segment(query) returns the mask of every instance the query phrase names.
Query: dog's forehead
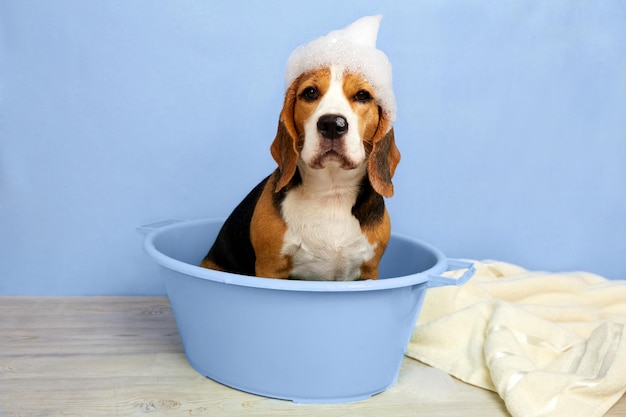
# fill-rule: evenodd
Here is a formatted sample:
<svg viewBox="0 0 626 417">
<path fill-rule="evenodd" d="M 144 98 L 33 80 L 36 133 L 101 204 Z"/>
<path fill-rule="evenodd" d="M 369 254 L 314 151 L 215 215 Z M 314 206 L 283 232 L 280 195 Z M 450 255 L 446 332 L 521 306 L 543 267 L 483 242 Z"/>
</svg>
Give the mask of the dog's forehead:
<svg viewBox="0 0 626 417">
<path fill-rule="evenodd" d="M 361 90 L 366 90 L 374 96 L 373 87 L 362 74 L 339 66 L 325 67 L 314 70 L 304 74 L 296 80 L 298 93 L 302 93 L 307 87 L 315 87 L 323 94 L 327 92 L 331 86 L 341 87 L 345 94 L 352 94 L 356 91 Z"/>
</svg>

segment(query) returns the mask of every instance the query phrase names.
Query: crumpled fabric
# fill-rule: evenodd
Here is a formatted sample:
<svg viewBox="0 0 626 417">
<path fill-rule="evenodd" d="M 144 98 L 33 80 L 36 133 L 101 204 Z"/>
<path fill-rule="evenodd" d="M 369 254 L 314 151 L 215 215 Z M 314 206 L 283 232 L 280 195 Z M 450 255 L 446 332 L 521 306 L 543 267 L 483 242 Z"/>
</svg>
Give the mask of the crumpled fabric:
<svg viewBox="0 0 626 417">
<path fill-rule="evenodd" d="M 463 381 L 499 393 L 512 417 L 601 417 L 622 397 L 626 389 L 626 281 L 608 279 L 586 272 L 558 273 L 530 272 L 518 266 L 502 262 L 475 262 L 476 273 L 465 285 L 429 289 L 407 350 L 407 356 L 442 370 Z"/>
</svg>

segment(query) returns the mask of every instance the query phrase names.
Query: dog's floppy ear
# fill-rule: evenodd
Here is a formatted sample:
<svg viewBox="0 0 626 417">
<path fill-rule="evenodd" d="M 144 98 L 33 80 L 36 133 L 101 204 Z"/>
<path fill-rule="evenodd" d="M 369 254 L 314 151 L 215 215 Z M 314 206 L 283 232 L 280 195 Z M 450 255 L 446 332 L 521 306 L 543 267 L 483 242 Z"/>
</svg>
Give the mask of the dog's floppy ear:
<svg viewBox="0 0 626 417">
<path fill-rule="evenodd" d="M 369 156 L 368 163 L 368 174 L 371 185 L 378 194 L 388 198 L 394 195 L 394 188 L 391 180 L 401 157 L 400 153 L 395 143 L 394 132 L 393 128 L 388 130 L 388 120 L 382 111 L 381 117 L 379 123 L 378 129 L 372 141 L 372 150 Z"/>
<path fill-rule="evenodd" d="M 299 154 L 297 147 L 298 136 L 294 122 L 294 108 L 296 96 L 296 90 L 300 77 L 291 84 L 291 86 L 286 90 L 285 98 L 278 125 L 277 133 L 270 149 L 272 156 L 278 165 L 279 175 L 276 185 L 275 192 L 279 191 L 287 185 L 291 180 L 296 171 Z"/>
</svg>

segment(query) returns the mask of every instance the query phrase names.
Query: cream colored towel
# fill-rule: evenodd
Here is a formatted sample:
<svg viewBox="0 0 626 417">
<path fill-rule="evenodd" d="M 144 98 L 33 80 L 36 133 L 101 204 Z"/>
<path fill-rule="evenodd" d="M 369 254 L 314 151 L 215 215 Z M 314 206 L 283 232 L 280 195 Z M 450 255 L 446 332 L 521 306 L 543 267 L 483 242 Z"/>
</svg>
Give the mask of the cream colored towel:
<svg viewBox="0 0 626 417">
<path fill-rule="evenodd" d="M 588 273 L 565 273 L 555 274 L 531 272 L 510 264 L 499 262 L 476 262 L 477 273 L 464 286 L 429 289 L 415 330 L 408 347 L 407 356 L 444 370 L 462 381 L 498 392 L 513 417 L 598 417 L 603 415 L 623 396 L 626 387 L 626 281 L 613 281 Z"/>
</svg>

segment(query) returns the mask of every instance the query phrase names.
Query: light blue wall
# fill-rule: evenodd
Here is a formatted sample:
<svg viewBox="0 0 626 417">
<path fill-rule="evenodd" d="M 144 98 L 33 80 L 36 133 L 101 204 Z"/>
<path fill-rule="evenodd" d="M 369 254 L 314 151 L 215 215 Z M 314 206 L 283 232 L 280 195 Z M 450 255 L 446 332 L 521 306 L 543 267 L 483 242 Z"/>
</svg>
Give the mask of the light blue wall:
<svg viewBox="0 0 626 417">
<path fill-rule="evenodd" d="M 165 286 L 152 276 L 156 267 L 144 256 L 136 227 L 159 219 L 225 216 L 250 188 L 274 168 L 269 152 L 282 102 L 284 63 L 294 47 L 367 14 L 384 13 L 378 44 L 394 64 L 394 83 L 399 107 L 396 135 L 403 158 L 396 175 L 396 196 L 388 201 L 395 231 L 429 241 L 450 256 L 511 261 L 533 269 L 560 270 L 583 269 L 614 278 L 626 278 L 626 1 L 609 1 L 356 1 L 318 0 L 314 2 L 268 1 L 46 1 L 4 0 L 0 6 L 0 294 L 162 294 Z"/>
</svg>

